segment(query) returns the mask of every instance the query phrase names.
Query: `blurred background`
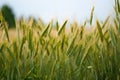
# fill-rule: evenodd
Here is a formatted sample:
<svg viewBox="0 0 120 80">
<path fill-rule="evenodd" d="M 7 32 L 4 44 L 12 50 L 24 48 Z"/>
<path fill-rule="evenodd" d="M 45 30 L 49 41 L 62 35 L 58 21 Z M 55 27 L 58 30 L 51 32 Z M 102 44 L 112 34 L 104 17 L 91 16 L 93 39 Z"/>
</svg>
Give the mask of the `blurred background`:
<svg viewBox="0 0 120 80">
<path fill-rule="evenodd" d="M 11 7 L 14 13 L 16 18 L 20 18 L 22 16 L 26 18 L 30 17 L 28 16 L 34 16 L 32 17 L 38 18 L 38 17 L 42 19 L 43 21 L 48 22 L 52 19 L 57 20 L 60 22 L 63 22 L 63 20 L 68 19 L 71 21 L 75 20 L 79 22 L 80 23 L 81 23 L 87 19 L 89 19 L 92 6 L 94 6 L 95 7 L 94 12 L 94 17 L 93 22 L 95 19 L 99 19 L 101 21 L 105 20 L 105 18 L 109 15 L 113 15 L 114 10 L 113 8 L 114 4 L 114 0 L 0 0 L 0 8 L 4 5 L 6 4 L 7 5 Z"/>
</svg>

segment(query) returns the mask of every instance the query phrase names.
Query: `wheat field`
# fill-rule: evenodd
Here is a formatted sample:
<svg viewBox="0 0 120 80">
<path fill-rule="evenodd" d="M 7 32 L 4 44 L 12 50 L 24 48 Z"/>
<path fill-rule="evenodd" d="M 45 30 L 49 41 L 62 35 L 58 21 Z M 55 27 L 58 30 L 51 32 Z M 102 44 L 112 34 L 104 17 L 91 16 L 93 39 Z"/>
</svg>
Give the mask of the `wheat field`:
<svg viewBox="0 0 120 80">
<path fill-rule="evenodd" d="M 86 27 L 86 22 L 80 25 L 75 22 L 74 22 L 70 24 L 68 29 L 68 27 L 66 27 L 69 22 L 69 20 L 64 21 L 61 25 L 56 20 L 56 24 L 53 25 L 53 24 L 52 20 L 49 24 L 45 24 L 39 21 L 35 22 L 32 18 L 29 20 L 22 19 L 16 20 L 16 28 L 14 29 L 8 29 L 6 24 L 4 24 L 3 29 L 0 30 L 0 80 L 120 80 L 120 26 L 120 9 L 119 5 L 118 0 L 116 0 L 115 10 L 116 16 L 117 17 L 112 18 L 112 24 L 109 18 L 111 18 L 110 16 L 106 18 L 106 20 L 102 23 L 98 20 L 96 20 L 95 24 L 92 24 L 93 12 L 93 8 L 91 12 L 90 23 L 90 28 Z"/>
</svg>

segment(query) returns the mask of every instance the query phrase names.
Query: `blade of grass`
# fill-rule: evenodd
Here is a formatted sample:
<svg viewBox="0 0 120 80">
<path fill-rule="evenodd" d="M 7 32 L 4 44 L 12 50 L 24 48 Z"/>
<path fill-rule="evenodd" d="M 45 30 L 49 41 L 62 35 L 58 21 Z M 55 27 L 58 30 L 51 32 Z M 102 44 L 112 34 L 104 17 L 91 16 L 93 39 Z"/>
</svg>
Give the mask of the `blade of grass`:
<svg viewBox="0 0 120 80">
<path fill-rule="evenodd" d="M 58 32 L 59 28 L 59 24 L 57 20 L 56 25 L 56 29 Z"/>
<path fill-rule="evenodd" d="M 4 29 L 8 42 L 10 42 L 8 31 L 7 25 L 4 25 Z"/>
<path fill-rule="evenodd" d="M 104 36 L 103 35 L 101 26 L 98 20 L 96 22 L 98 31 L 100 36 L 101 41 L 103 42 Z"/>
<path fill-rule="evenodd" d="M 48 25 L 42 33 L 41 37 L 42 36 L 43 37 L 47 32 L 50 26 L 50 22 Z"/>
<path fill-rule="evenodd" d="M 66 20 L 58 32 L 58 34 L 59 36 L 65 27 L 67 22 L 67 20 Z"/>
<path fill-rule="evenodd" d="M 109 32 L 111 40 L 113 47 L 117 46 L 116 45 L 116 41 L 114 33 L 112 29 L 110 29 Z"/>
<path fill-rule="evenodd" d="M 90 25 L 92 25 L 93 17 L 94 10 L 94 6 L 93 6 L 91 11 L 90 18 Z"/>
<path fill-rule="evenodd" d="M 102 26 L 102 29 L 105 27 L 108 22 L 108 21 L 110 17 L 109 15 L 104 22 Z"/>
</svg>

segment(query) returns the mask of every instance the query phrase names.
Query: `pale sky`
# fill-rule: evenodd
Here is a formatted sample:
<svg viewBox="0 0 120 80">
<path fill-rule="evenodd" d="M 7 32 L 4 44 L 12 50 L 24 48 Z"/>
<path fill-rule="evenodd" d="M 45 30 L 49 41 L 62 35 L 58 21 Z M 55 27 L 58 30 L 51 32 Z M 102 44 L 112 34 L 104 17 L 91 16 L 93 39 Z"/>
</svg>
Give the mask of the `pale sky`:
<svg viewBox="0 0 120 80">
<path fill-rule="evenodd" d="M 56 19 L 61 20 L 61 21 L 66 19 L 73 20 L 75 19 L 76 20 L 79 22 L 83 22 L 85 19 L 90 17 L 90 13 L 92 5 L 93 6 L 95 6 L 95 11 L 94 16 L 95 20 L 97 18 L 101 20 L 104 20 L 107 16 L 112 14 L 113 12 L 114 0 L 0 0 L 0 7 L 4 4 L 9 4 L 9 5 L 13 10 L 17 18 L 18 17 L 19 17 L 23 15 L 24 17 L 28 17 L 32 15 L 32 16 L 36 17 L 40 17 L 41 18 L 45 21 L 47 22 L 51 20 L 52 19 Z"/>
</svg>

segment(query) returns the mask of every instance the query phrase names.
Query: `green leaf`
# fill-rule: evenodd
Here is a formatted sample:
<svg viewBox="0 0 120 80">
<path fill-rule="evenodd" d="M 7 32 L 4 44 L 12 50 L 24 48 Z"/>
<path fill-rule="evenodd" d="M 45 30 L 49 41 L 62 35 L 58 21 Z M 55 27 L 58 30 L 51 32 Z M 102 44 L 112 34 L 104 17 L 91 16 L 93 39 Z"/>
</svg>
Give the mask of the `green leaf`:
<svg viewBox="0 0 120 80">
<path fill-rule="evenodd" d="M 90 18 L 90 25 L 92 25 L 93 17 L 94 10 L 94 6 L 93 6 L 91 11 Z"/>
<path fill-rule="evenodd" d="M 42 36 L 43 37 L 46 33 L 47 35 L 47 32 L 50 26 L 50 22 L 48 25 L 42 33 L 41 37 Z"/>
<path fill-rule="evenodd" d="M 109 15 L 104 22 L 102 26 L 102 29 L 105 27 L 108 22 L 108 21 L 110 17 Z"/>
<path fill-rule="evenodd" d="M 58 32 L 58 34 L 59 36 L 64 29 L 66 25 L 67 21 L 67 20 L 66 20 Z"/>
<path fill-rule="evenodd" d="M 100 37 L 100 38 L 103 43 L 104 36 L 103 35 L 101 26 L 98 20 L 95 22 L 97 23 L 97 27 Z"/>
<path fill-rule="evenodd" d="M 111 40 L 113 47 L 117 46 L 116 45 L 116 42 L 115 35 L 112 29 L 110 29 L 109 32 Z"/>
</svg>

